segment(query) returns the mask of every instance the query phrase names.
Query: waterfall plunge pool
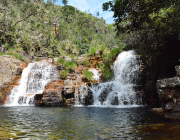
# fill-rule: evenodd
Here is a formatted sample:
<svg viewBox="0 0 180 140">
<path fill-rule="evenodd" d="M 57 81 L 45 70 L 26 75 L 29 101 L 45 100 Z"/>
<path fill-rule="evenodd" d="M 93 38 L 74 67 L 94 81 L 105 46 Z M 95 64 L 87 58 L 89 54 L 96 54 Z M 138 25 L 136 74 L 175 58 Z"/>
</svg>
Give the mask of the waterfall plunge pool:
<svg viewBox="0 0 180 140">
<path fill-rule="evenodd" d="M 85 107 L 54 107 L 50 108 L 46 107 L 35 107 L 31 106 L 27 107 L 6 107 L 0 106 L 0 139 L 61 139 L 65 140 L 94 139 L 104 140 L 115 139 L 143 139 L 147 140 L 156 139 L 180 139 L 179 131 L 180 127 L 180 123 L 171 121 L 150 112 L 150 108 L 146 106 L 142 107 L 122 108 L 113 108 Z"/>
</svg>

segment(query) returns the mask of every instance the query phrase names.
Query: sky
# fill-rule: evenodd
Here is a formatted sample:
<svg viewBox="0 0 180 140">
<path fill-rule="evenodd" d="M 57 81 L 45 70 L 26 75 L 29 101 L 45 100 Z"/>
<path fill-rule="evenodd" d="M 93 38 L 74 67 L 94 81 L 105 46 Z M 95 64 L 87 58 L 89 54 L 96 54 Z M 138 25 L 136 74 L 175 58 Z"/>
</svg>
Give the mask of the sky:
<svg viewBox="0 0 180 140">
<path fill-rule="evenodd" d="M 76 8 L 83 12 L 88 11 L 86 12 L 91 11 L 88 13 L 90 13 L 94 16 L 98 17 L 99 18 L 103 17 L 103 19 L 107 22 L 105 23 L 110 24 L 114 22 L 113 16 L 113 12 L 105 11 L 102 10 L 102 4 L 111 0 L 68 0 L 68 5 L 74 6 Z M 62 3 L 62 0 L 59 0 L 54 4 L 64 6 Z M 96 16 L 96 13 L 99 12 L 99 16 Z"/>
</svg>

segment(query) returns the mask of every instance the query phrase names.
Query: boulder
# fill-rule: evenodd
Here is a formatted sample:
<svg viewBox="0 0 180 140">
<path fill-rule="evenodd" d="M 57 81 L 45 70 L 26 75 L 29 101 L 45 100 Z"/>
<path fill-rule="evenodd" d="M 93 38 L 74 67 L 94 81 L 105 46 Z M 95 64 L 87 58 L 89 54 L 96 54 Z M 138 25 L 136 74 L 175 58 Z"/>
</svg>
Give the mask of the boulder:
<svg viewBox="0 0 180 140">
<path fill-rule="evenodd" d="M 180 76 L 180 66 L 176 66 L 175 68 L 177 73 L 175 77 L 171 78 L 164 79 L 160 80 L 157 81 L 157 84 L 156 84 L 159 97 L 161 104 L 162 110 L 163 108 L 163 113 L 166 118 L 175 119 L 176 119 L 180 120 Z"/>
<path fill-rule="evenodd" d="M 163 109 L 161 108 L 155 108 L 151 109 L 152 112 L 156 114 L 162 115 L 163 113 Z"/>
<path fill-rule="evenodd" d="M 60 85 L 58 88 L 54 89 L 49 89 L 45 90 L 42 94 L 36 94 L 34 98 L 35 100 L 35 105 L 40 106 L 63 106 L 62 92 L 62 88 Z"/>
</svg>

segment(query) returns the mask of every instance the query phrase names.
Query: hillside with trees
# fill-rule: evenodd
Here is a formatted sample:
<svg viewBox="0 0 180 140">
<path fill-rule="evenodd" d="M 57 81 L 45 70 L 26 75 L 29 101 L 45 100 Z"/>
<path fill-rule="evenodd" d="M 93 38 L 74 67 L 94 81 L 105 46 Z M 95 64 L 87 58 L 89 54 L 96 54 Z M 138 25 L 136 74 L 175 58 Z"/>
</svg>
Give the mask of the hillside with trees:
<svg viewBox="0 0 180 140">
<path fill-rule="evenodd" d="M 84 13 L 72 6 L 68 5 L 68 1 L 63 1 L 64 6 L 59 6 L 55 4 L 56 0 L 49 0 L 45 3 L 44 0 L 2 0 L 0 3 L 0 48 L 2 52 L 7 53 L 15 53 L 31 57 L 55 57 L 71 55 L 79 56 L 79 55 L 87 53 L 91 50 L 96 50 L 104 48 L 104 52 L 109 52 L 113 47 L 113 46 L 117 47 L 119 40 L 115 38 L 114 26 L 106 24 L 104 19 L 95 17 L 90 13 Z"/>
</svg>

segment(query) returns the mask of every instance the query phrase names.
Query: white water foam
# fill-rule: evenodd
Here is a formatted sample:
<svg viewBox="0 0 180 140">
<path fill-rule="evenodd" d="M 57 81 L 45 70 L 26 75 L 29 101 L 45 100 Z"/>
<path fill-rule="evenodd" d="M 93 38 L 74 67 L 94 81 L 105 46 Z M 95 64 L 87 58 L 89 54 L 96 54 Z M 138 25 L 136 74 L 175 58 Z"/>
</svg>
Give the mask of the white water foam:
<svg viewBox="0 0 180 140">
<path fill-rule="evenodd" d="M 55 70 L 56 72 L 56 68 L 53 68 L 52 65 L 47 62 L 43 61 L 40 62 L 30 63 L 29 63 L 28 67 L 25 68 L 22 73 L 21 78 L 19 82 L 19 85 L 14 87 L 11 92 L 4 106 L 25 106 L 34 105 L 34 95 L 41 93 L 44 91 L 46 85 L 57 76 Z"/>
<path fill-rule="evenodd" d="M 95 69 L 89 69 L 89 71 L 91 71 L 93 75 L 92 78 L 92 79 L 97 81 L 99 84 L 100 80 L 100 76 L 99 78 L 100 75 L 99 72 Z"/>
<path fill-rule="evenodd" d="M 90 89 L 92 92 L 93 97 L 94 101 L 93 106 L 108 106 L 117 105 L 121 107 L 136 106 L 142 104 L 142 100 L 141 99 L 137 99 L 136 94 L 134 90 L 134 86 L 135 87 L 139 77 L 139 71 L 138 66 L 139 68 L 139 62 L 137 61 L 137 57 L 134 51 L 125 51 L 120 54 L 119 55 L 112 68 L 114 72 L 114 78 L 109 82 L 97 84 L 92 84 L 92 86 Z"/>
</svg>

